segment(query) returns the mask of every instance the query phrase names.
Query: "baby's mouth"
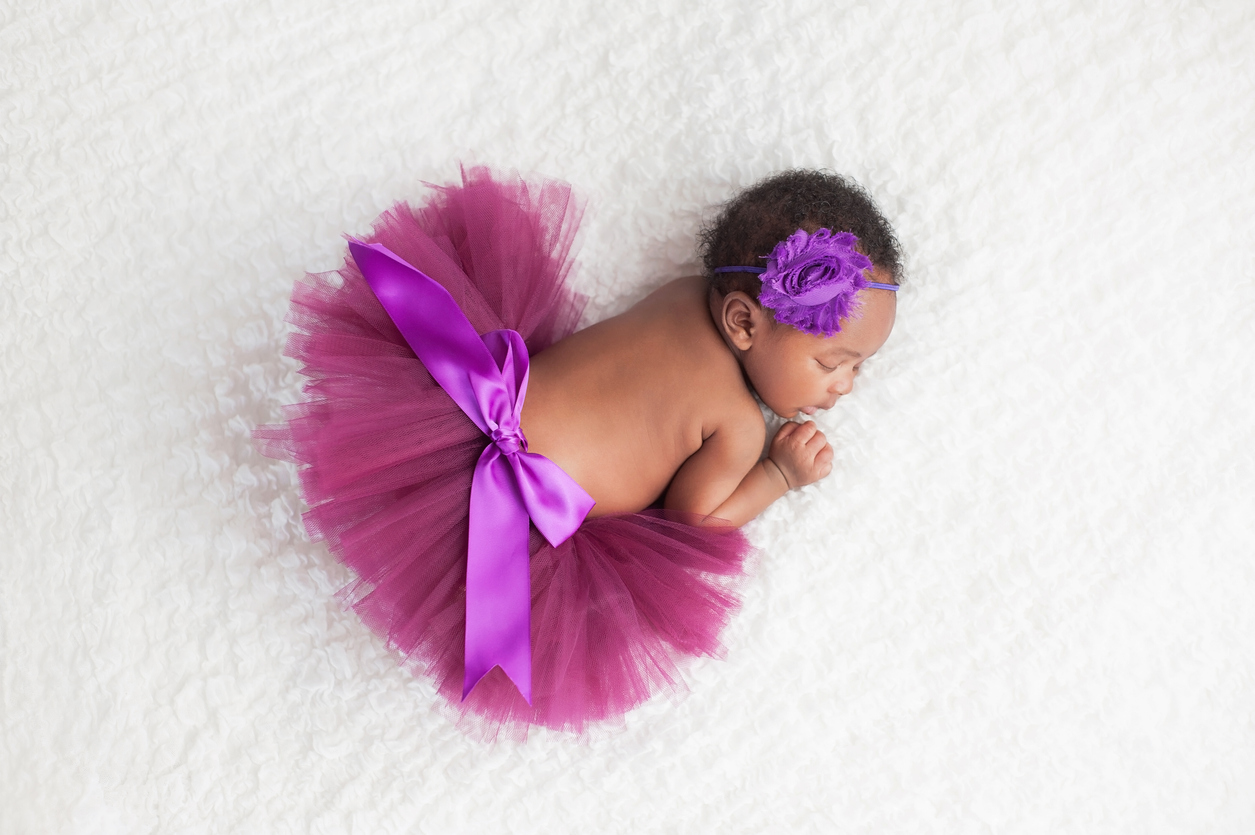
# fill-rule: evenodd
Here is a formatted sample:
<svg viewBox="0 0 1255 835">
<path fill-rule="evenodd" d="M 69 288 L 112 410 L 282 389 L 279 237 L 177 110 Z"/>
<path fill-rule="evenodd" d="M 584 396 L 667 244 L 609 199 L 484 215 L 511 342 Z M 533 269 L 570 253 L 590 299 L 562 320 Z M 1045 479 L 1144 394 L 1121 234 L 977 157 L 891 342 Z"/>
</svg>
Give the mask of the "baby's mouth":
<svg viewBox="0 0 1255 835">
<path fill-rule="evenodd" d="M 813 406 L 808 406 L 800 409 L 801 412 L 809 416 L 816 414 L 819 409 Z"/>
</svg>

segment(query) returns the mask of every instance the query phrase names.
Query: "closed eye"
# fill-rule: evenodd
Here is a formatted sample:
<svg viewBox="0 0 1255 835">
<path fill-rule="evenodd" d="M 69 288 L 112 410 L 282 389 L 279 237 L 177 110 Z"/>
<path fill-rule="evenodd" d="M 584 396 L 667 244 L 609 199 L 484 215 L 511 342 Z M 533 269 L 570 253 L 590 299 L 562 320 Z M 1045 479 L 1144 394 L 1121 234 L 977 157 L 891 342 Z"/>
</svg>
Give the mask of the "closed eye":
<svg viewBox="0 0 1255 835">
<path fill-rule="evenodd" d="M 831 367 L 816 359 L 817 364 L 823 369 L 827 372 L 831 372 L 835 370 L 835 367 Z"/>
</svg>

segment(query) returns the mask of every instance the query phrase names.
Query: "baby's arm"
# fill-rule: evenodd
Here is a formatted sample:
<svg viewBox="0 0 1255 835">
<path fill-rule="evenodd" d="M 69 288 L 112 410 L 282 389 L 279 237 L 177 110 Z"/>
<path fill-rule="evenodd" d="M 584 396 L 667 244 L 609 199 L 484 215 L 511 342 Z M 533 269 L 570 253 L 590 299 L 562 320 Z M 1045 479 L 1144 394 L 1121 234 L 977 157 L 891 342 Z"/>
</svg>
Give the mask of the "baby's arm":
<svg viewBox="0 0 1255 835">
<path fill-rule="evenodd" d="M 723 520 L 741 527 L 790 489 L 809 484 L 827 475 L 832 470 L 833 450 L 812 421 L 802 424 L 786 423 L 775 434 L 767 458 L 757 461 L 762 445 L 762 428 L 750 432 L 748 427 L 722 427 L 704 441 L 701 447 L 680 467 L 668 491 L 665 502 L 666 508 L 684 510 L 710 517 L 713 524 Z"/>
</svg>

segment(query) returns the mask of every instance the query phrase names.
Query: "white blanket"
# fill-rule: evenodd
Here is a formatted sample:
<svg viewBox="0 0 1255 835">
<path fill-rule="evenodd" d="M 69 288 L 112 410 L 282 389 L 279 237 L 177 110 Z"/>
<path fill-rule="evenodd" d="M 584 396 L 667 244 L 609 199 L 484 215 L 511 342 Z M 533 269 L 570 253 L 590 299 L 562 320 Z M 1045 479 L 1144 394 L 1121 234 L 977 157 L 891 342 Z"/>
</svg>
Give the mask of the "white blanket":
<svg viewBox="0 0 1255 835">
<path fill-rule="evenodd" d="M 9 2 L 0 6 L 0 602 L 0 833 L 759 833 L 763 832 L 1244 833 L 1255 831 L 1255 280 L 1255 8 L 1248 2 L 810 2 L 502 3 L 489 0 Z M 716 204 L 762 176 L 788 166 L 831 167 L 864 182 L 896 225 L 909 259 L 896 330 L 847 400 L 819 420 L 838 450 L 834 475 L 777 503 L 747 530 L 762 552 L 722 658 L 692 665 L 686 694 L 652 701 L 588 744 L 543 731 L 524 743 L 483 744 L 454 729 L 426 681 L 412 677 L 333 595 L 350 577 L 303 529 L 293 469 L 258 455 L 248 433 L 298 397 L 300 377 L 281 353 L 292 281 L 339 265 L 345 232 L 362 233 L 381 209 L 456 176 L 458 161 L 516 167 L 573 181 L 590 199 L 575 285 L 591 296 L 589 320 L 618 312 L 663 281 L 695 270 L 694 233 Z"/>
</svg>

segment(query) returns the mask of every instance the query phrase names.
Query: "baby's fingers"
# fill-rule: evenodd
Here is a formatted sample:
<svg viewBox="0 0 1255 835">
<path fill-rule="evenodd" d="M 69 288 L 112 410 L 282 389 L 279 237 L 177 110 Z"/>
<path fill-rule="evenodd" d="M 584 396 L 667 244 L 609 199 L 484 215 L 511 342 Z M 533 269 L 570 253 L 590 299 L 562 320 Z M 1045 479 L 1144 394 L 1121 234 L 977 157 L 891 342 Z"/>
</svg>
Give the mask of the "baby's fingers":
<svg viewBox="0 0 1255 835">
<path fill-rule="evenodd" d="M 775 437 L 776 440 L 783 440 L 791 436 L 798 428 L 801 425 L 793 422 L 784 422 L 777 431 Z"/>
<path fill-rule="evenodd" d="M 808 437 L 806 441 L 806 447 L 813 452 L 816 452 L 828 443 L 823 433 L 811 424 L 814 429 L 813 434 Z"/>
<path fill-rule="evenodd" d="M 834 451 L 831 444 L 825 444 L 816 455 L 815 460 L 815 464 L 820 473 L 820 477 L 824 477 L 831 472 L 835 456 Z"/>
<path fill-rule="evenodd" d="M 791 433 L 795 442 L 800 445 L 806 445 L 818 432 L 816 424 L 810 420 L 800 424 L 790 422 L 784 425 L 794 427 Z"/>
</svg>

